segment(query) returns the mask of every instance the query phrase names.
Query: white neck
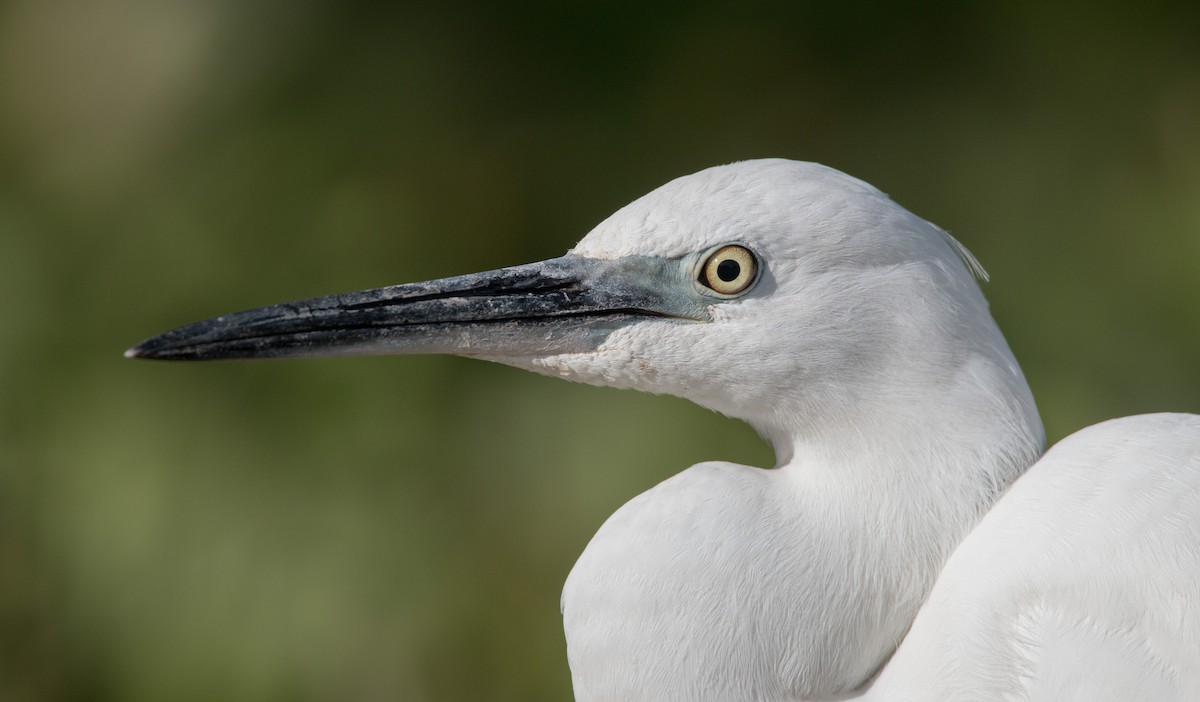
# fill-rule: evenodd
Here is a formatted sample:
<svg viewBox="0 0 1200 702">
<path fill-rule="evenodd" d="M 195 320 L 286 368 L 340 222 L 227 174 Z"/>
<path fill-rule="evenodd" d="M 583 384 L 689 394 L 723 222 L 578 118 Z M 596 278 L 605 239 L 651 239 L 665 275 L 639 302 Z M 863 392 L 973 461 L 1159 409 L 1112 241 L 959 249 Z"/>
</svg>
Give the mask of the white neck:
<svg viewBox="0 0 1200 702">
<path fill-rule="evenodd" d="M 853 416 L 826 415 L 808 431 L 777 432 L 758 424 L 775 446 L 783 465 L 768 471 L 727 464 L 701 464 L 681 473 L 627 504 L 602 527 L 568 578 L 563 604 L 577 699 L 715 702 L 732 699 L 790 702 L 799 699 L 824 699 L 850 692 L 874 673 L 900 641 L 952 549 L 1002 491 L 1042 451 L 1042 431 L 1029 392 L 1015 364 L 977 356 L 920 393 L 893 393 L 894 403 L 855 404 L 863 409 Z"/>
<path fill-rule="evenodd" d="M 774 446 L 780 463 L 778 472 L 791 488 L 785 491 L 796 502 L 796 518 L 807 549 L 795 552 L 796 568 L 808 572 L 807 588 L 815 600 L 802 630 L 811 638 L 806 655 L 814 657 L 809 669 L 821 677 L 805 685 L 807 695 L 846 691 L 874 672 L 900 641 L 952 550 L 1014 479 L 1042 454 L 1044 433 L 1025 380 L 1002 341 L 942 372 L 938 383 L 919 373 L 896 374 L 920 380 L 911 388 L 892 387 L 869 402 L 846 402 L 854 414 L 828 412 L 790 432 L 759 425 Z"/>
</svg>

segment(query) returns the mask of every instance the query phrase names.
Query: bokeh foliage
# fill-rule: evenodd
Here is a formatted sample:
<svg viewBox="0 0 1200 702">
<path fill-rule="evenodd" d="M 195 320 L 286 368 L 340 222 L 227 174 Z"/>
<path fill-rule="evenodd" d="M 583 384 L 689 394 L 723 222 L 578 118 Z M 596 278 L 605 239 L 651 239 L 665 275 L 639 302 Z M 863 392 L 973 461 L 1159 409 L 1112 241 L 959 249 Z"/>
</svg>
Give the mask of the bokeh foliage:
<svg viewBox="0 0 1200 702">
<path fill-rule="evenodd" d="M 595 529 L 623 501 L 693 462 L 717 458 L 769 465 L 771 454 L 746 427 L 670 398 L 587 388 L 461 359 L 417 358 L 202 365 L 133 364 L 119 355 L 131 343 L 181 322 L 284 299 L 459 273 L 558 255 L 613 209 L 670 178 L 721 162 L 769 155 L 822 161 L 875 183 L 912 210 L 952 230 L 990 269 L 992 307 L 1031 381 L 1052 439 L 1106 417 L 1156 410 L 1200 410 L 1200 8 L 1195 2 L 1091 3 L 679 2 L 387 3 L 262 0 L 10 0 L 0 5 L 0 698 L 7 700 L 564 700 L 570 693 L 557 602 L 561 581 Z"/>
</svg>

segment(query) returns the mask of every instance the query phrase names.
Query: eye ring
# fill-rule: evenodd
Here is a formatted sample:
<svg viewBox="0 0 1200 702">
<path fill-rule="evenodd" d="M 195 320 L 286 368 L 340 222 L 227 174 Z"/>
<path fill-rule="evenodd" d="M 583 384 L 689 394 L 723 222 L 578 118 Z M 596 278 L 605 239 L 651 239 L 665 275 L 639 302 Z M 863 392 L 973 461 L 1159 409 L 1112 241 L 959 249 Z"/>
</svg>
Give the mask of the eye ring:
<svg viewBox="0 0 1200 702">
<path fill-rule="evenodd" d="M 745 247 L 735 244 L 727 244 L 717 248 L 707 255 L 699 267 L 698 282 L 707 289 L 722 296 L 737 296 L 750 289 L 759 277 L 760 265 L 754 253 Z"/>
</svg>

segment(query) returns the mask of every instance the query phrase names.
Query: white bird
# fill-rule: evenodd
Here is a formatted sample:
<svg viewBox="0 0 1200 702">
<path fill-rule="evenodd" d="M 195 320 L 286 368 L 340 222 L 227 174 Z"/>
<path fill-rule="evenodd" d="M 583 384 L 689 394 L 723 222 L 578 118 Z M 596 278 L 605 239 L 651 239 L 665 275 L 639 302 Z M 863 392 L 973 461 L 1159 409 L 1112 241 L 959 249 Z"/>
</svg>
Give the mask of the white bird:
<svg viewBox="0 0 1200 702">
<path fill-rule="evenodd" d="M 959 243 L 864 182 L 817 164 L 764 159 L 714 168 L 673 181 L 616 212 L 562 258 L 495 271 L 260 308 L 189 325 L 144 342 L 127 355 L 168 360 L 382 353 L 449 353 L 486 359 L 588 383 L 676 395 L 749 423 L 773 445 L 778 464 L 771 470 L 713 461 L 688 468 L 626 504 L 599 529 L 567 579 L 562 604 L 575 696 L 579 702 L 794 702 L 798 700 L 1200 700 L 1200 416 L 1150 415 L 1106 422 L 1072 435 L 1041 457 L 1045 437 L 1033 399 L 972 275 L 982 271 Z"/>
</svg>

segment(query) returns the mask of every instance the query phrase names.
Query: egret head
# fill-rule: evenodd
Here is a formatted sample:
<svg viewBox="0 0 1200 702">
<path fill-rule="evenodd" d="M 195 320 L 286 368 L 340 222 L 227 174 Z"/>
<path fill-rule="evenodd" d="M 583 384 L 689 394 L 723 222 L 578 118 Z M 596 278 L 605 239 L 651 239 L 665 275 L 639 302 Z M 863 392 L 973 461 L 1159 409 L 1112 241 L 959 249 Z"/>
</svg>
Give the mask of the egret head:
<svg viewBox="0 0 1200 702">
<path fill-rule="evenodd" d="M 751 423 L 770 437 L 835 418 L 858 422 L 851 416 L 873 406 L 901 406 L 918 392 L 961 381 L 964 368 L 983 356 L 1025 385 L 973 279 L 978 264 L 945 232 L 906 211 L 872 186 L 821 165 L 781 160 L 761 160 L 716 167 L 671 182 L 628 205 L 600 224 L 564 257 L 496 271 L 288 303 L 219 317 L 173 330 L 129 350 L 129 356 L 187 360 L 385 353 L 448 353 L 492 360 L 578 381 L 680 396 Z"/>
<path fill-rule="evenodd" d="M 970 254 L 939 228 L 909 213 L 873 186 L 818 164 L 771 159 L 715 167 L 671 182 L 618 211 L 585 237 L 571 253 L 605 261 L 640 255 L 675 264 L 709 318 L 700 324 L 665 318 L 646 320 L 614 330 L 597 349 L 588 353 L 530 358 L 525 363 L 578 379 L 682 396 L 770 431 L 773 425 L 839 415 L 888 399 L 903 400 L 911 385 L 928 383 L 968 360 L 964 352 L 1005 347 L 972 274 L 982 273 Z M 719 266 L 750 272 L 744 283 L 711 290 Z"/>
</svg>

